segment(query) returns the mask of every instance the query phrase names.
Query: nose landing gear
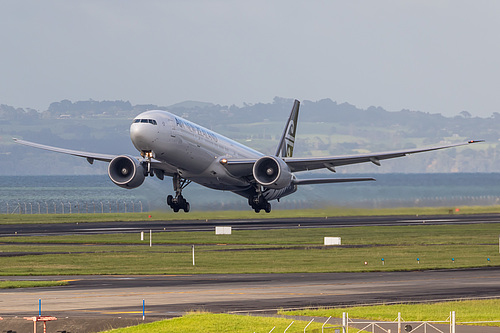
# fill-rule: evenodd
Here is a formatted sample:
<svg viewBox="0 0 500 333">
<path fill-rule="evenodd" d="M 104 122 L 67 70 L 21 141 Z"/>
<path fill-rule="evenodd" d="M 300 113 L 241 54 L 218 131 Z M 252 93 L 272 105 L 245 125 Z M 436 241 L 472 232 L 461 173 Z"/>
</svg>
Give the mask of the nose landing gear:
<svg viewBox="0 0 500 333">
<path fill-rule="evenodd" d="M 154 171 L 151 167 L 151 160 L 153 157 L 153 152 L 151 151 L 142 151 L 141 154 L 141 156 L 147 159 L 146 165 L 147 165 L 146 169 L 144 169 L 144 176 L 154 176 Z"/>
<path fill-rule="evenodd" d="M 189 185 L 191 181 L 181 178 L 179 174 L 175 174 L 173 178 L 173 184 L 175 192 L 175 197 L 171 195 L 167 195 L 167 205 L 171 207 L 174 212 L 178 212 L 182 208 L 186 213 L 190 211 L 190 205 L 182 195 L 182 190 Z"/>
</svg>

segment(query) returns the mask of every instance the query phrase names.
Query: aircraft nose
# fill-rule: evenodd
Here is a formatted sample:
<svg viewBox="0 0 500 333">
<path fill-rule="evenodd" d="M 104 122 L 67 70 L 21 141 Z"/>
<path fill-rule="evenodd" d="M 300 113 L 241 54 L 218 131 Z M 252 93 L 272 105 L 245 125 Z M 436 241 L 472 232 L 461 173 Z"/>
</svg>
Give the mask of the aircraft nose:
<svg viewBox="0 0 500 333">
<path fill-rule="evenodd" d="M 130 137 L 132 142 L 138 151 L 148 151 L 152 150 L 152 145 L 156 138 L 154 131 L 150 128 L 149 124 L 133 123 L 130 127 Z"/>
</svg>

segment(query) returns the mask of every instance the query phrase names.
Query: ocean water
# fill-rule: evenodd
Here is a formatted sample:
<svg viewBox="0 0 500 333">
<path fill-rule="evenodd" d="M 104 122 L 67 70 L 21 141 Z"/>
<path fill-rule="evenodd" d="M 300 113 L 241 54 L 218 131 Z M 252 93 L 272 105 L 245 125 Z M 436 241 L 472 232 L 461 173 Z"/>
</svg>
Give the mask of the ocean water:
<svg viewBox="0 0 500 333">
<path fill-rule="evenodd" d="M 500 204 L 500 173 L 452 173 L 448 174 L 375 174 L 376 182 L 311 185 L 303 186 L 294 194 L 272 203 L 274 209 L 305 208 L 331 206 L 339 206 L 371 208 L 476 205 L 493 205 Z M 166 177 L 164 181 L 154 178 L 147 178 L 143 185 L 135 189 L 123 189 L 113 184 L 106 175 L 85 176 L 0 176 L 0 214 L 13 213 L 70 213 L 117 212 L 148 211 L 158 209 L 168 209 L 165 203 L 166 196 L 174 193 L 171 179 Z M 246 199 L 231 193 L 211 190 L 192 183 L 182 193 L 190 202 L 192 210 L 231 209 L 250 210 Z M 374 175 L 351 174 L 338 177 L 369 177 Z"/>
</svg>

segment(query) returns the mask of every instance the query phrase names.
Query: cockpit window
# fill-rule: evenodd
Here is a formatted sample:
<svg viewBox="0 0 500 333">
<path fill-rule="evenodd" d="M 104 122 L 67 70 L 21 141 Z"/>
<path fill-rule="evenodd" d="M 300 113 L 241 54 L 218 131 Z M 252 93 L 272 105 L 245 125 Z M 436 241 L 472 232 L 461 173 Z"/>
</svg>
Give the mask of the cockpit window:
<svg viewBox="0 0 500 333">
<path fill-rule="evenodd" d="M 134 119 L 133 123 L 149 123 L 153 125 L 157 125 L 157 124 L 156 120 L 152 119 Z"/>
</svg>

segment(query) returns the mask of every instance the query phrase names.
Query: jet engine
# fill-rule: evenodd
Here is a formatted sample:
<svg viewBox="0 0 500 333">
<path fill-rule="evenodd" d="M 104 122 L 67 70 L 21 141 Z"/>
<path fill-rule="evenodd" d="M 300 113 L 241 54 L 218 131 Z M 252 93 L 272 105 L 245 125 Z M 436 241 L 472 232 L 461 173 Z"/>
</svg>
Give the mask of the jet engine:
<svg viewBox="0 0 500 333">
<path fill-rule="evenodd" d="M 273 156 L 264 156 L 256 161 L 253 167 L 253 175 L 257 182 L 264 186 L 268 188 L 277 189 L 281 189 L 286 187 L 290 185 L 292 178 L 292 174 L 287 164 L 281 159 L 277 157 Z"/>
<path fill-rule="evenodd" d="M 145 178 L 145 171 L 143 166 L 139 160 L 133 157 L 127 155 L 123 155 L 114 158 L 108 165 L 108 175 L 112 182 L 121 187 L 130 189 L 135 188 L 139 186 L 144 182 Z"/>
</svg>

